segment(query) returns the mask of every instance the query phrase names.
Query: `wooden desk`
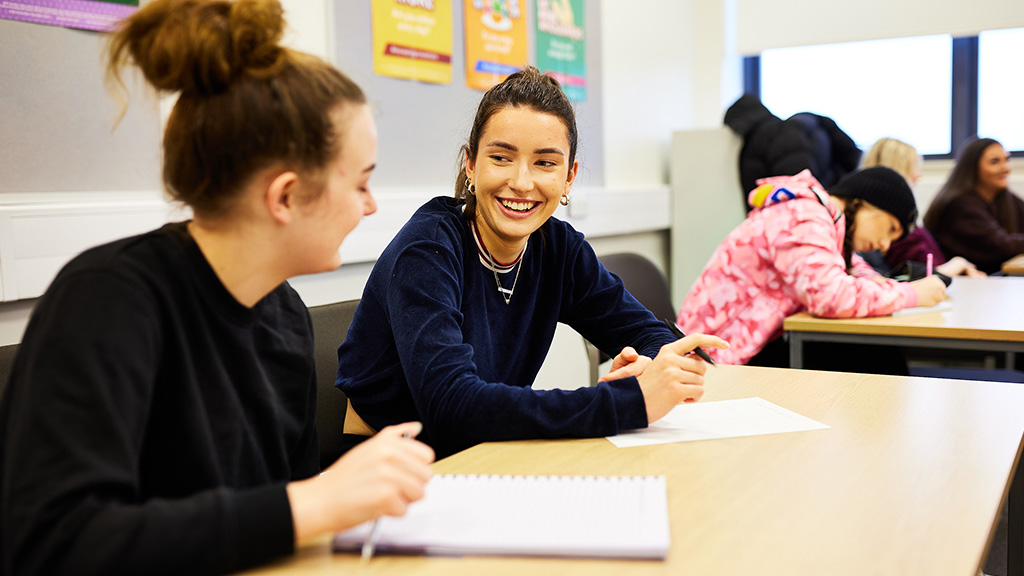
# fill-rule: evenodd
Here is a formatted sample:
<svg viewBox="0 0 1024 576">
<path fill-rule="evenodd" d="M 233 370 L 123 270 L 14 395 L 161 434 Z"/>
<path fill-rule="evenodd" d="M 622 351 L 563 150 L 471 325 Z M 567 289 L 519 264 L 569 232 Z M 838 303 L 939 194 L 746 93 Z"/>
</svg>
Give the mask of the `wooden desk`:
<svg viewBox="0 0 1024 576">
<path fill-rule="evenodd" d="M 853 342 L 857 343 L 938 348 L 946 348 L 1006 352 L 1006 368 L 1014 369 L 1014 352 L 1024 352 L 1024 278 L 976 278 L 956 277 L 948 290 L 953 308 L 944 312 L 919 313 L 903 316 L 888 316 L 852 319 L 833 319 L 817 318 L 803 311 L 784 320 L 784 326 L 790 341 L 790 365 L 795 368 L 803 367 L 803 343 L 809 341 Z"/>
<path fill-rule="evenodd" d="M 728 366 L 718 366 L 707 373 L 707 401 L 758 396 L 833 427 L 825 430 L 618 449 L 604 439 L 486 443 L 436 463 L 437 473 L 600 475 L 666 475 L 668 486 L 672 545 L 666 562 L 569 559 L 378 557 L 362 567 L 356 554 L 330 554 L 326 538 L 302 547 L 298 555 L 252 574 L 327 574 L 595 576 L 648 575 L 806 575 L 933 574 L 975 576 L 984 556 L 1024 435 L 1024 387 L 1007 384 Z"/>
<path fill-rule="evenodd" d="M 1020 254 L 1003 263 L 1001 268 L 1003 273 L 1012 276 L 1024 276 L 1024 254 Z"/>
</svg>

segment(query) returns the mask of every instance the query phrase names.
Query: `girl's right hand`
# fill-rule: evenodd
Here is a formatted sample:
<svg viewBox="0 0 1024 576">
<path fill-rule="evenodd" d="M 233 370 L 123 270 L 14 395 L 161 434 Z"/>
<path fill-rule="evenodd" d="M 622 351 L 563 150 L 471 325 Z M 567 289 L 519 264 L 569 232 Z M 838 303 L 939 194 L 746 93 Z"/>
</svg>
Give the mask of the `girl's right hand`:
<svg viewBox="0 0 1024 576">
<path fill-rule="evenodd" d="M 677 405 L 684 402 L 695 402 L 703 396 L 704 375 L 708 365 L 701 359 L 691 353 L 696 347 L 712 347 L 720 349 L 728 349 L 728 343 L 718 337 L 695 333 L 663 346 L 658 354 L 637 378 L 644 396 L 649 424 L 661 418 Z"/>
<path fill-rule="evenodd" d="M 317 477 L 288 483 L 287 492 L 291 507 L 296 543 L 326 533 L 338 532 L 383 515 L 399 516 L 405 513 L 409 504 L 423 497 L 426 484 L 432 473 L 430 464 L 435 459 L 432 448 L 414 439 L 422 429 L 420 422 L 409 422 L 385 428 L 351 450 Z"/>
<path fill-rule="evenodd" d="M 915 290 L 918 299 L 917 306 L 933 306 L 946 299 L 946 287 L 942 280 L 937 276 L 933 275 L 910 283 Z"/>
</svg>

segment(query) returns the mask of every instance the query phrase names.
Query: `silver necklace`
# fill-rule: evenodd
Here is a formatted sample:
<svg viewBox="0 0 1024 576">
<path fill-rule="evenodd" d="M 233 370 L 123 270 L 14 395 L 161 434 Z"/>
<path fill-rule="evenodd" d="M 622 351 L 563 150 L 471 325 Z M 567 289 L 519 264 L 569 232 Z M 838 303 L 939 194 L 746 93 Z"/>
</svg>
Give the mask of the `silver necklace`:
<svg viewBox="0 0 1024 576">
<path fill-rule="evenodd" d="M 519 263 L 512 287 L 511 289 L 506 289 L 501 285 L 498 272 L 494 270 L 492 270 L 497 286 L 499 292 L 502 296 L 506 304 L 509 305 L 512 296 L 522 267 L 522 254 L 521 252 Z M 524 251 L 525 253 L 525 246 Z"/>
<path fill-rule="evenodd" d="M 497 262 L 491 255 L 484 245 L 474 221 L 470 221 L 470 225 L 477 247 L 478 254 L 481 264 L 492 271 L 499 293 L 502 297 L 507 305 L 509 305 L 522 268 L 522 261 L 526 248 L 526 244 L 518 257 L 513 263 L 504 265 Z M 499 276 L 499 272 L 504 273 L 509 272 L 518 265 L 511 290 L 507 289 L 502 286 Z"/>
</svg>

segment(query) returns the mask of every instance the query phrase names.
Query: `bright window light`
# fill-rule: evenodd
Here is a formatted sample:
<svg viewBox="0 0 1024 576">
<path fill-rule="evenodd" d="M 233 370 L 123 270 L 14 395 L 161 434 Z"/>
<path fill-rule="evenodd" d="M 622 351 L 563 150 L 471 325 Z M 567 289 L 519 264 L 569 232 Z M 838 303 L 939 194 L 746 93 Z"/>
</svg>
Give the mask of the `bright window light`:
<svg viewBox="0 0 1024 576">
<path fill-rule="evenodd" d="M 978 135 L 985 137 L 990 137 L 1000 141 L 1007 150 L 1024 151 L 1024 105 L 1021 98 L 1024 93 L 1024 60 L 1020 59 L 1024 51 L 1024 27 L 1015 29 L 987 31 L 979 34 L 978 81 Z"/>
<path fill-rule="evenodd" d="M 810 112 L 829 117 L 865 151 L 880 137 L 897 138 L 915 146 L 920 154 L 949 154 L 951 141 L 952 39 L 949 35 L 930 36 L 767 50 L 761 54 L 761 101 L 777 116 L 784 119 L 797 112 Z M 1021 94 L 1020 89 L 1000 95 L 1008 100 Z"/>
</svg>

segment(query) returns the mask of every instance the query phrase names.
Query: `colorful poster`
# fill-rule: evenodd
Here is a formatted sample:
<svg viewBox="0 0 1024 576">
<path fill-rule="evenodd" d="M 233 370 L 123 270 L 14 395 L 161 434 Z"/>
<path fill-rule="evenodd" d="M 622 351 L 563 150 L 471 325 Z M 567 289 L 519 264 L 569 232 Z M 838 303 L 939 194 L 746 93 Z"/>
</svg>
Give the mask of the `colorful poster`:
<svg viewBox="0 0 1024 576">
<path fill-rule="evenodd" d="M 372 0 L 372 16 L 374 71 L 378 75 L 443 84 L 451 83 L 451 57 L 453 40 L 452 13 L 452 0 Z"/>
<path fill-rule="evenodd" d="M 0 18 L 67 27 L 101 31 L 110 31 L 118 21 L 128 16 L 138 9 L 139 0 L 0 0 Z"/>
<path fill-rule="evenodd" d="M 536 0 L 536 45 L 537 65 L 541 72 L 551 75 L 561 83 L 566 94 L 572 101 L 581 102 L 586 99 L 585 39 L 584 0 Z"/>
<path fill-rule="evenodd" d="M 526 66 L 528 62 L 527 27 L 526 15 L 522 7 L 525 0 L 464 0 L 464 24 L 466 56 L 466 82 L 468 87 L 485 90 L 499 83 L 510 74 Z"/>
</svg>

